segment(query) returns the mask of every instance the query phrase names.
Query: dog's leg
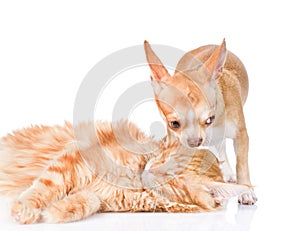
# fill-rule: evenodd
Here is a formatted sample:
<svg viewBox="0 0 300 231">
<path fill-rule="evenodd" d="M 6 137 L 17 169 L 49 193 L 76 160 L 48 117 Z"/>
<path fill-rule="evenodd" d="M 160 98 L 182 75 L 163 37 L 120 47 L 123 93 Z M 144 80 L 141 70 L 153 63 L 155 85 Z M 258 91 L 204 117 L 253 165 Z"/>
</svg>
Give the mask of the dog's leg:
<svg viewBox="0 0 300 231">
<path fill-rule="evenodd" d="M 236 176 L 233 172 L 227 157 L 226 152 L 226 139 L 224 138 L 221 142 L 216 145 L 216 147 L 219 157 L 220 167 L 222 171 L 224 181 L 227 182 L 232 183 L 236 183 Z"/>
<path fill-rule="evenodd" d="M 248 160 L 248 154 L 249 140 L 246 128 L 244 125 L 243 127 L 239 129 L 237 133 L 235 138 L 233 139 L 234 143 L 234 147 L 236 155 L 237 160 L 236 163 L 237 183 L 242 184 L 246 184 L 251 185 L 249 173 Z M 257 199 L 253 190 L 252 188 L 249 192 L 242 194 L 239 198 L 239 203 L 244 204 L 254 204 L 257 200 Z"/>
</svg>

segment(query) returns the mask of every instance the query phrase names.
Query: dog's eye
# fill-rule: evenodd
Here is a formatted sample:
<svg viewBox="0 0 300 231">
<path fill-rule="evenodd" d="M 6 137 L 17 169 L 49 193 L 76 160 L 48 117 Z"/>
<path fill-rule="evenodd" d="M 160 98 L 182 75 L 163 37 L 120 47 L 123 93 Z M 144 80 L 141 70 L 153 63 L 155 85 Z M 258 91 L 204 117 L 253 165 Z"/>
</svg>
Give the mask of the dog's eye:
<svg viewBox="0 0 300 231">
<path fill-rule="evenodd" d="M 213 123 L 215 119 L 215 115 L 211 116 L 205 121 L 206 126 L 207 125 L 209 125 Z"/>
<path fill-rule="evenodd" d="M 170 121 L 169 124 L 170 128 L 174 129 L 178 129 L 180 127 L 180 123 L 177 121 Z"/>
</svg>

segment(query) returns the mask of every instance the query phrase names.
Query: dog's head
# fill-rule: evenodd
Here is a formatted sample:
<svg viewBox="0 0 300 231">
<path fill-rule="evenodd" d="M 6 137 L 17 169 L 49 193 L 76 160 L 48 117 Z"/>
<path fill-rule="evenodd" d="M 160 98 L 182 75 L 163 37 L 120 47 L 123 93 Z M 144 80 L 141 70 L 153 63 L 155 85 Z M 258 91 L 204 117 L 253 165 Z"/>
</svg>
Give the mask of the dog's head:
<svg viewBox="0 0 300 231">
<path fill-rule="evenodd" d="M 147 60 L 151 70 L 151 80 L 156 102 L 162 117 L 167 124 L 168 131 L 168 135 L 177 137 L 183 145 L 194 148 L 199 146 L 209 139 L 207 135 L 209 129 L 213 123 L 216 123 L 216 104 L 218 96 L 215 89 L 217 83 L 216 81 L 221 74 L 227 55 L 226 47 L 224 39 L 220 46 L 216 46 L 214 50 L 206 61 L 202 63 L 194 57 L 189 57 L 185 59 L 197 63 L 190 68 L 177 70 L 172 77 L 156 55 L 147 41 L 144 44 Z M 194 56 L 188 53 L 187 55 Z"/>
</svg>

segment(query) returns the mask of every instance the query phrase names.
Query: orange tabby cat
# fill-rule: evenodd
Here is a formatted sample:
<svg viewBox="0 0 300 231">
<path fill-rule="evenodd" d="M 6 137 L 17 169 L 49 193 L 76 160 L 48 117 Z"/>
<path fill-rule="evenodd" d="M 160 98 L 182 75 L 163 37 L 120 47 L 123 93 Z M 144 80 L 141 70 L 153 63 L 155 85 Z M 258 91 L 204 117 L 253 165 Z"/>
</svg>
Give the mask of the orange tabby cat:
<svg viewBox="0 0 300 231">
<path fill-rule="evenodd" d="M 66 122 L 64 126 L 37 126 L 13 132 L 0 140 L 0 193 L 16 198 L 10 213 L 17 222 L 26 224 L 41 221 L 57 223 L 80 220 L 97 212 L 118 211 L 155 211 L 178 212 L 208 211 L 216 209 L 220 206 L 221 201 L 239 194 L 248 189 L 249 186 L 223 183 L 221 172 L 216 159 L 213 154 L 206 150 L 191 151 L 177 143 L 169 143 L 164 140 L 157 143 L 140 131 L 135 125 L 125 121 L 121 121 L 114 125 L 110 123 L 84 123 L 75 127 L 75 133 L 72 125 Z"/>
</svg>

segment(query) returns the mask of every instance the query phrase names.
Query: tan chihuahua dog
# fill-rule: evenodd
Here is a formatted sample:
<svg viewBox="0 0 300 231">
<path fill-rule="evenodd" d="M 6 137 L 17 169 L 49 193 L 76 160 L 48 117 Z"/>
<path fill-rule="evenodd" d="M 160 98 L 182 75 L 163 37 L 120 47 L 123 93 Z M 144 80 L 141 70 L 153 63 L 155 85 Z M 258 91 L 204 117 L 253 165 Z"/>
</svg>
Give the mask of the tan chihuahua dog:
<svg viewBox="0 0 300 231">
<path fill-rule="evenodd" d="M 175 140 L 180 140 L 181 144 L 190 148 L 197 148 L 201 145 L 206 146 L 212 146 L 217 149 L 225 182 L 236 182 L 251 185 L 250 180 L 248 164 L 248 145 L 249 141 L 243 111 L 243 105 L 246 100 L 248 92 L 248 80 L 247 73 L 244 66 L 237 56 L 226 50 L 225 39 L 220 46 L 210 45 L 200 47 L 185 54 L 178 63 L 175 72 L 172 77 L 152 49 L 146 40 L 144 44 L 146 55 L 151 71 L 151 78 L 157 104 L 160 112 L 167 125 L 167 130 L 168 134 L 167 138 L 171 143 Z M 226 137 L 233 139 L 236 156 L 236 170 L 237 180 L 231 169 L 227 159 L 225 141 Z M 254 204 L 257 199 L 252 189 L 239 197 L 239 202 L 243 204 Z"/>
</svg>

